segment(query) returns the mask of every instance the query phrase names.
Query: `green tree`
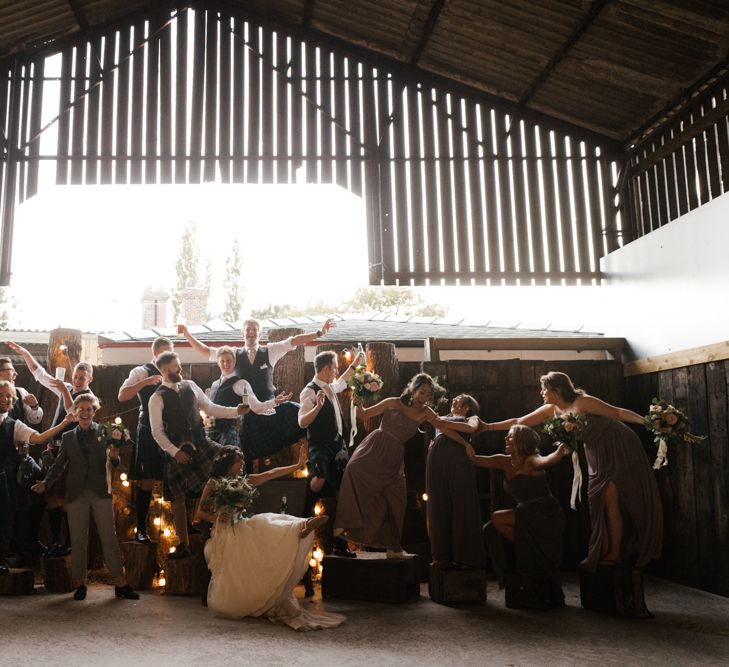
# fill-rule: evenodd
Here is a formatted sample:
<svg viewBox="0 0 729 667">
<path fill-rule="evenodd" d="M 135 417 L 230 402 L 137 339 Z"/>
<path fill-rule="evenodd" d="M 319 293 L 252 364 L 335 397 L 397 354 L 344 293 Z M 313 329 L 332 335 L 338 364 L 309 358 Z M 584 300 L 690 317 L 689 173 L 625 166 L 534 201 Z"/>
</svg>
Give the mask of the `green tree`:
<svg viewBox="0 0 729 667">
<path fill-rule="evenodd" d="M 9 316 L 8 307 L 12 307 L 12 299 L 8 299 L 8 297 L 5 288 L 0 287 L 0 330 L 8 330 Z"/>
<path fill-rule="evenodd" d="M 364 312 L 368 311 L 389 312 L 405 315 L 446 316 L 447 310 L 443 305 L 427 302 L 418 294 L 408 287 L 392 286 L 375 286 L 358 289 L 350 300 L 343 305 L 343 310 L 350 312 Z"/>
<path fill-rule="evenodd" d="M 196 223 L 191 221 L 187 225 L 182 235 L 180 252 L 175 265 L 177 277 L 176 287 L 172 291 L 171 297 L 174 321 L 178 320 L 182 306 L 182 292 L 187 288 L 200 287 L 200 260 L 198 232 Z M 205 266 L 205 281 L 203 287 L 210 293 L 211 265 L 208 259 Z"/>
<path fill-rule="evenodd" d="M 238 239 L 235 239 L 232 247 L 231 252 L 226 261 L 224 282 L 225 298 L 225 308 L 222 314 L 222 318 L 230 322 L 237 322 L 240 318 L 243 300 L 244 300 L 244 288 L 241 280 L 242 264 Z"/>
</svg>

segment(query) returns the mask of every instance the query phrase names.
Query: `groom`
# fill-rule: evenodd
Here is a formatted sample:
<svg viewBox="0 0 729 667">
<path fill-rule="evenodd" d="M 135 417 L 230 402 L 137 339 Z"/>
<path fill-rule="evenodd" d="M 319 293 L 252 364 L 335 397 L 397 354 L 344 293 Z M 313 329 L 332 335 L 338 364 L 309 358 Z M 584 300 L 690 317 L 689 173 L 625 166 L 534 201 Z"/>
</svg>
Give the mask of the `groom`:
<svg viewBox="0 0 729 667">
<path fill-rule="evenodd" d="M 338 362 L 337 353 L 332 351 L 323 351 L 314 358 L 315 375 L 313 379 L 301 392 L 298 419 L 299 426 L 306 429 L 308 444 L 308 468 L 311 475 L 307 491 L 307 513 L 311 516 L 316 501 L 321 498 L 337 498 L 347 457 L 340 452 L 346 452 L 346 445 L 343 436 L 343 418 L 339 401 L 336 395 L 347 388 L 347 381 L 361 361 L 358 354 L 342 376 L 338 378 Z M 354 558 L 356 554 L 348 549 L 346 541 L 339 537 L 335 537 L 334 555 Z"/>
</svg>

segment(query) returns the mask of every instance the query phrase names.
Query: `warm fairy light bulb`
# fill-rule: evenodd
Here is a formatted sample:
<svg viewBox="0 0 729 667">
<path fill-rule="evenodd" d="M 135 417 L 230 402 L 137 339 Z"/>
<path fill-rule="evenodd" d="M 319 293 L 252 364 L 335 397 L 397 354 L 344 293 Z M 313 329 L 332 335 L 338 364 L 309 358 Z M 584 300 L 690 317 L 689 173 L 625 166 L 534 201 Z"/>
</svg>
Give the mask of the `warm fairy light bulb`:
<svg viewBox="0 0 729 667">
<path fill-rule="evenodd" d="M 63 344 L 61 345 L 60 345 L 58 349 L 62 352 L 66 352 L 67 350 L 67 346 Z"/>
<path fill-rule="evenodd" d="M 131 486 L 130 485 L 129 481 L 124 480 L 123 482 L 122 480 L 122 486 L 127 487 Z"/>
<path fill-rule="evenodd" d="M 166 584 L 166 579 L 163 577 L 158 580 L 158 584 L 160 587 L 164 587 Z"/>
<path fill-rule="evenodd" d="M 351 361 L 352 357 L 352 351 L 348 349 L 344 353 L 344 357 L 347 362 Z"/>
<path fill-rule="evenodd" d="M 200 417 L 204 420 L 206 417 L 206 415 L 204 411 L 202 410 L 199 411 Z"/>
<path fill-rule="evenodd" d="M 126 481 L 127 479 L 127 474 L 125 473 L 121 473 L 120 476 L 120 480 L 122 481 Z"/>
<path fill-rule="evenodd" d="M 133 530 L 134 534 L 136 534 L 138 529 L 137 530 L 137 526 L 136 528 L 135 526 Z"/>
<path fill-rule="evenodd" d="M 169 552 L 167 552 L 171 554 L 176 552 L 176 548 L 177 547 L 173 546 L 171 548 L 170 546 Z"/>
<path fill-rule="evenodd" d="M 171 532 L 169 528 L 165 528 L 163 532 L 163 534 L 165 537 L 169 537 L 171 536 Z"/>
<path fill-rule="evenodd" d="M 155 526 L 160 526 L 161 524 L 161 518 L 159 517 L 155 517 L 157 518 L 154 518 L 153 522 Z"/>
<path fill-rule="evenodd" d="M 313 552 L 313 558 L 318 562 L 322 560 L 324 556 L 324 554 L 321 548 L 316 548 Z"/>
<path fill-rule="evenodd" d="M 318 564 L 316 560 L 313 557 L 309 562 L 309 566 L 312 568 L 316 568 Z"/>
<path fill-rule="evenodd" d="M 165 501 L 164 497 L 160 497 L 157 502 L 160 504 L 163 504 Z"/>
<path fill-rule="evenodd" d="M 117 416 L 114 420 L 114 422 L 116 425 L 120 425 L 122 423 L 122 419 L 121 418 Z"/>
<path fill-rule="evenodd" d="M 303 477 L 308 477 L 309 475 L 308 467 L 304 467 L 301 472 Z"/>
<path fill-rule="evenodd" d="M 428 495 L 427 493 L 423 493 L 421 497 L 423 501 L 428 501 Z"/>
<path fill-rule="evenodd" d="M 317 517 L 318 516 L 322 513 L 323 509 L 321 505 L 317 503 L 314 508 L 314 513 Z"/>
</svg>

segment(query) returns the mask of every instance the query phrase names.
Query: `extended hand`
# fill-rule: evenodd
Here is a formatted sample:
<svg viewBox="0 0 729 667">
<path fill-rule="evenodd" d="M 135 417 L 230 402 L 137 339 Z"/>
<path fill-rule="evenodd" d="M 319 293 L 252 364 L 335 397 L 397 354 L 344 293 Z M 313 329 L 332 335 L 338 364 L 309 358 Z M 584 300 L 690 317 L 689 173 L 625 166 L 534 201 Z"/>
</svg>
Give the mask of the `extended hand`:
<svg viewBox="0 0 729 667">
<path fill-rule="evenodd" d="M 324 335 L 332 328 L 336 326 L 335 322 L 333 318 L 328 318 L 323 324 L 321 328 L 322 335 Z"/>
<path fill-rule="evenodd" d="M 63 381 L 56 378 L 52 378 L 48 380 L 49 385 L 61 392 L 63 392 L 63 391 L 66 387 L 65 383 Z"/>
<path fill-rule="evenodd" d="M 46 486 L 44 482 L 40 481 L 39 481 L 31 487 L 31 490 L 35 493 L 39 495 L 42 495 L 46 490 Z"/>
<path fill-rule="evenodd" d="M 161 380 L 163 379 L 161 375 L 152 375 L 145 379 L 145 386 L 153 386 L 158 384 L 163 381 Z"/>
<path fill-rule="evenodd" d="M 317 409 L 320 409 L 323 405 L 326 398 L 326 396 L 323 390 L 319 390 L 317 393 L 316 398 L 316 405 Z"/>
<path fill-rule="evenodd" d="M 289 392 L 289 393 L 282 392 L 277 396 L 275 397 L 275 401 L 276 405 L 279 405 L 287 401 L 291 400 L 292 396 L 293 398 L 293 393 Z"/>
<path fill-rule="evenodd" d="M 476 454 L 474 448 L 469 444 L 465 447 L 467 455 L 472 464 L 473 462 L 474 464 Z"/>
<path fill-rule="evenodd" d="M 180 450 L 175 453 L 174 457 L 177 462 L 184 465 L 190 463 L 190 456 L 186 453 Z"/>
</svg>

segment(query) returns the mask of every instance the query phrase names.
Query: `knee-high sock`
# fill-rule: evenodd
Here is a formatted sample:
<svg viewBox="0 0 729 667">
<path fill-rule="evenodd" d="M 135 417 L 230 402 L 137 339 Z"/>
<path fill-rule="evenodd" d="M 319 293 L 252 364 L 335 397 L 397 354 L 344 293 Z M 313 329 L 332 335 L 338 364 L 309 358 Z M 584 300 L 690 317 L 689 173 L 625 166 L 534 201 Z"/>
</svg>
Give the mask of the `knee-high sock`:
<svg viewBox="0 0 729 667">
<path fill-rule="evenodd" d="M 142 489 L 138 487 L 136 490 L 136 504 L 137 526 L 137 533 L 148 533 L 147 524 L 147 518 L 152 496 L 152 491 L 150 490 Z"/>
<path fill-rule="evenodd" d="M 184 544 L 185 546 L 189 546 L 189 541 L 187 521 L 187 512 L 185 498 L 172 501 L 172 507 L 173 519 L 180 544 Z"/>
<path fill-rule="evenodd" d="M 47 510 L 49 525 L 51 532 L 51 544 L 60 544 L 61 540 L 61 528 L 64 518 L 65 513 L 62 507 L 54 507 Z"/>
</svg>

